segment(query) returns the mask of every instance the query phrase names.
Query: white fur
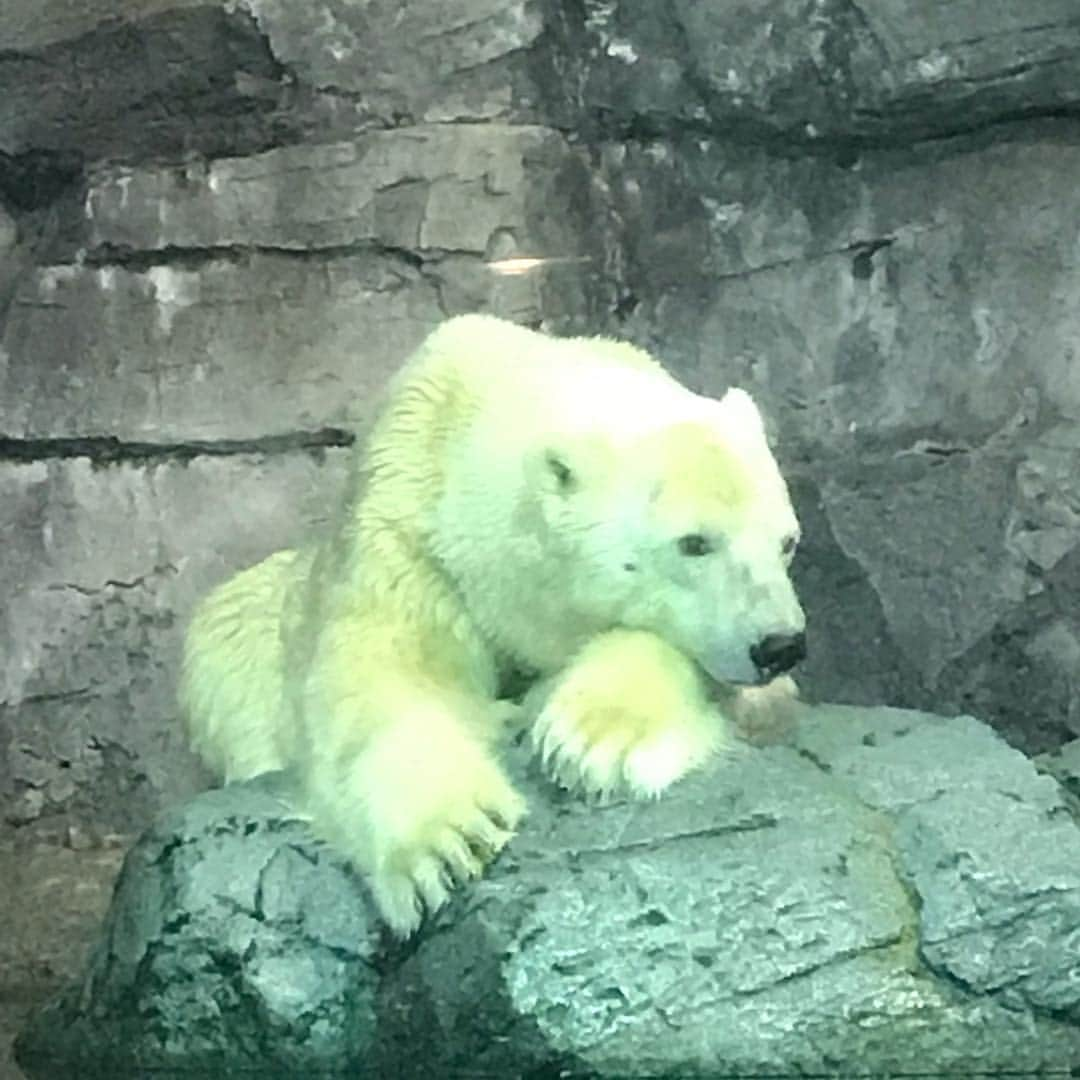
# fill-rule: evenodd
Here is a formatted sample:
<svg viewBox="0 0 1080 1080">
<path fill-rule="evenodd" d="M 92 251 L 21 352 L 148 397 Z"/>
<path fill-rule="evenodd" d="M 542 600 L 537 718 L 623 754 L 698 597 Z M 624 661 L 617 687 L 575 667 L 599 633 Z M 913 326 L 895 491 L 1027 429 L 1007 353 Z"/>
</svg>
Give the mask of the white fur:
<svg viewBox="0 0 1080 1080">
<path fill-rule="evenodd" d="M 512 711 L 493 700 L 501 669 L 511 662 L 543 676 L 523 707 L 542 757 L 556 780 L 602 794 L 620 790 L 653 797 L 726 743 L 724 720 L 707 695 L 702 666 L 723 680 L 752 675 L 749 650 L 765 633 L 801 630 L 803 614 L 787 577 L 783 543 L 798 527 L 753 401 L 737 390 L 714 402 L 682 387 L 643 351 L 604 339 L 556 340 L 484 315 L 447 321 L 427 339 L 391 385 L 378 423 L 359 455 L 342 514 L 327 536 L 309 552 L 282 552 L 220 586 L 200 605 L 186 642 L 181 695 L 196 749 L 225 779 L 239 779 L 285 765 L 298 774 L 313 827 L 367 874 L 379 913 L 396 933 L 406 935 L 461 882 L 476 876 L 508 841 L 526 809 L 498 763 L 494 746 Z M 687 559 L 677 543 L 686 532 L 707 534 L 716 545 L 709 557 Z"/>
</svg>

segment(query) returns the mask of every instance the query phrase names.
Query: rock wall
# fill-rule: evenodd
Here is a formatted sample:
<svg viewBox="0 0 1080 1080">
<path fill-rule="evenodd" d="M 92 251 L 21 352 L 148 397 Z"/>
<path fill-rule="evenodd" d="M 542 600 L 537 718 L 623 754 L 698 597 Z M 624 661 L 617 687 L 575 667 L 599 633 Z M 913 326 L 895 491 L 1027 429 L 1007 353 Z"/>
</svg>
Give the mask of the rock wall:
<svg viewBox="0 0 1080 1080">
<path fill-rule="evenodd" d="M 15 823 L 68 815 L 128 826 L 202 782 L 177 728 L 172 697 L 180 632 L 196 597 L 232 570 L 307 535 L 339 495 L 343 460 L 389 372 L 440 318 L 481 308 L 559 331 L 612 331 L 647 345 L 699 390 L 746 384 L 769 410 L 807 534 L 796 568 L 812 621 L 806 692 L 816 698 L 978 712 L 1025 750 L 1045 750 L 1080 732 L 1080 230 L 1080 16 L 1071 0 L 1002 5 L 780 0 L 731 5 L 629 0 L 358 3 L 354 0 L 112 3 L 18 0 L 0 18 L 0 545 L 0 804 Z M 531 274 L 497 274 L 499 261 L 518 255 L 552 260 Z"/>
</svg>

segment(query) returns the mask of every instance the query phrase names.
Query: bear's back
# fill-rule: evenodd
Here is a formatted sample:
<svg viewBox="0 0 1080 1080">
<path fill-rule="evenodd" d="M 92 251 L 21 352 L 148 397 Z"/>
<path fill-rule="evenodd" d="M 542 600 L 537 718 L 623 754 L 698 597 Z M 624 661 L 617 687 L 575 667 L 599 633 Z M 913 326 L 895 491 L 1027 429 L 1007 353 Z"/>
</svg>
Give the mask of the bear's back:
<svg viewBox="0 0 1080 1080">
<path fill-rule="evenodd" d="M 473 314 L 450 319 L 431 335 L 418 357 L 422 367 L 451 369 L 461 385 L 477 398 L 476 416 L 482 425 L 493 424 L 500 432 L 500 443 L 532 442 L 537 432 L 574 431 L 603 431 L 618 441 L 622 435 L 633 439 L 650 430 L 706 413 L 714 404 L 683 387 L 648 353 L 628 343 L 602 338 L 554 338 L 492 316 Z"/>
</svg>

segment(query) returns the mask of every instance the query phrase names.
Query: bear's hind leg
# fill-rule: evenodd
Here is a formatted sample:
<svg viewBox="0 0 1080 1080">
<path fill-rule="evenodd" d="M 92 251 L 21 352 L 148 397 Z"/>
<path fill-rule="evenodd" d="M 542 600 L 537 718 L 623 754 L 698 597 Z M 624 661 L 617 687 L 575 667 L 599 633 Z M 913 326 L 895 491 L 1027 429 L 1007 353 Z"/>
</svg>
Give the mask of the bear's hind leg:
<svg viewBox="0 0 1080 1080">
<path fill-rule="evenodd" d="M 240 781 L 287 766 L 291 755 L 291 732 L 284 701 L 284 658 L 281 634 L 282 606 L 290 583 L 307 572 L 311 554 L 285 549 L 217 586 L 198 606 L 186 631 L 179 691 L 179 708 L 186 722 L 192 748 L 222 781 Z"/>
<path fill-rule="evenodd" d="M 657 636 L 645 631 L 616 629 L 594 637 L 561 673 L 534 689 L 526 703 L 527 711 L 536 717 L 532 738 L 550 775 L 564 787 L 582 787 L 591 794 L 606 796 L 621 788 L 639 796 L 656 796 L 727 743 L 724 717 L 708 699 L 701 674 L 689 659 Z"/>
</svg>

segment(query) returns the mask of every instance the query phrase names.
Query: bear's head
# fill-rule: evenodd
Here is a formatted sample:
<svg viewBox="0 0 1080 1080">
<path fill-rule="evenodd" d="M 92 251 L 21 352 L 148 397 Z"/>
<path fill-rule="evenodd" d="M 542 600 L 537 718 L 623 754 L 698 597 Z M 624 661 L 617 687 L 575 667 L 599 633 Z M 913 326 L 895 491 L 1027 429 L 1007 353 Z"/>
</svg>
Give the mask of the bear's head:
<svg viewBox="0 0 1080 1080">
<path fill-rule="evenodd" d="M 694 658 L 716 681 L 736 683 L 764 682 L 792 667 L 805 653 L 805 617 L 787 572 L 799 538 L 799 527 L 784 480 L 768 444 L 760 413 L 748 393 L 734 388 L 718 401 L 687 394 L 694 405 L 643 430 L 604 423 L 602 408 L 593 413 L 594 421 L 550 438 L 536 454 L 534 473 L 548 536 L 562 558 L 566 595 L 583 620 L 651 631 Z"/>
</svg>

